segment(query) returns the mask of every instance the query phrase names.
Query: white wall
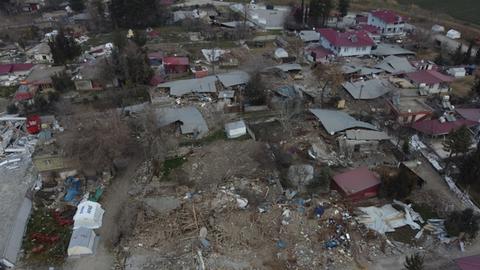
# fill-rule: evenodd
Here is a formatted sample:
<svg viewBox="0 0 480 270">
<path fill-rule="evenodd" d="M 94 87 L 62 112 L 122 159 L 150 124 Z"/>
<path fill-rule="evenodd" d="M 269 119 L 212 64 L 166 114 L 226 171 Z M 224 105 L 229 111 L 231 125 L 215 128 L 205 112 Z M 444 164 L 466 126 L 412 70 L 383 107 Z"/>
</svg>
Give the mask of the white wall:
<svg viewBox="0 0 480 270">
<path fill-rule="evenodd" d="M 396 24 L 388 24 L 380 19 L 376 17 L 371 14 L 369 14 L 368 19 L 368 25 L 371 25 L 381 29 L 381 31 L 383 36 L 388 36 L 405 35 L 405 24 L 404 22 Z"/>
<path fill-rule="evenodd" d="M 357 56 L 370 55 L 371 53 L 371 46 L 361 47 L 336 47 L 331 44 L 328 40 L 322 37 L 320 37 L 320 42 L 323 47 L 332 51 L 338 56 Z"/>
</svg>

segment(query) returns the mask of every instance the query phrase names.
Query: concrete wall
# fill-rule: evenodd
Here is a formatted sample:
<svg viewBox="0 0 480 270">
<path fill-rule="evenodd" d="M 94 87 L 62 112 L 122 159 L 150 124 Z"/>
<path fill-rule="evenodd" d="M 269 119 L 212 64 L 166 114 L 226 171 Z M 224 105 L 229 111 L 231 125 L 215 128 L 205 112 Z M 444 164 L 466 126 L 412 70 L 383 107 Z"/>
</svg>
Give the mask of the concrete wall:
<svg viewBox="0 0 480 270">
<path fill-rule="evenodd" d="M 368 25 L 371 25 L 381 29 L 381 32 L 383 36 L 400 36 L 405 35 L 405 24 L 404 22 L 395 24 L 388 24 L 376 17 L 372 16 L 372 14 L 369 14 L 368 19 Z"/>
</svg>

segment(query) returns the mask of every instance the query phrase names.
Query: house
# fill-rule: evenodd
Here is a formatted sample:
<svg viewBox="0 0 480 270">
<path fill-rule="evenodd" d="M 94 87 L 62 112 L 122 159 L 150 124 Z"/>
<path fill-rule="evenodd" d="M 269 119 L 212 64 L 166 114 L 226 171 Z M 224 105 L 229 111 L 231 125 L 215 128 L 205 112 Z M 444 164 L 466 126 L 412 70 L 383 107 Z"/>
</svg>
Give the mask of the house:
<svg viewBox="0 0 480 270">
<path fill-rule="evenodd" d="M 312 44 L 309 46 L 305 47 L 305 56 L 308 61 L 315 63 L 322 63 L 324 64 L 329 62 L 330 58 L 331 58 L 335 55 L 329 50 L 324 48 L 320 45 L 315 43 L 316 44 Z"/>
<path fill-rule="evenodd" d="M 370 12 L 368 16 L 368 20 L 367 24 L 375 27 L 379 28 L 382 35 L 387 37 L 394 36 L 405 36 L 405 18 L 399 15 L 395 12 L 390 10 L 375 10 Z"/>
<path fill-rule="evenodd" d="M 198 109 L 194 107 L 181 107 L 179 108 L 161 108 L 156 110 L 157 120 L 157 126 L 162 127 L 171 125 L 175 125 L 175 129 L 179 129 L 180 133 L 184 135 L 191 135 L 195 138 L 200 138 L 206 135 L 209 130 L 206 122 L 202 115 Z"/>
<path fill-rule="evenodd" d="M 49 64 L 54 62 L 50 47 L 47 43 L 43 42 L 38 44 L 32 48 L 28 49 L 26 52 L 27 57 L 35 63 L 42 63 Z"/>
<path fill-rule="evenodd" d="M 55 66 L 51 67 L 38 65 L 33 68 L 31 72 L 27 77 L 24 82 L 24 84 L 34 86 L 38 88 L 37 91 L 51 91 L 55 90 L 52 81 L 52 77 L 56 75 L 60 75 L 61 73 L 65 72 L 65 67 L 61 66 Z"/>
<path fill-rule="evenodd" d="M 375 68 L 378 68 L 383 70 L 388 73 L 395 75 L 411 72 L 413 72 L 416 70 L 413 66 L 408 60 L 407 58 L 395 56 L 396 55 L 391 55 L 387 57 L 383 60 L 383 61 L 376 65 L 375 64 Z"/>
<path fill-rule="evenodd" d="M 310 111 L 321 123 L 327 132 L 331 135 L 335 135 L 336 133 L 350 129 L 365 129 L 376 130 L 376 127 L 368 123 L 357 120 L 351 116 L 344 112 L 340 111 L 321 109 L 310 109 Z"/>
<path fill-rule="evenodd" d="M 351 29 L 358 31 L 364 31 L 368 33 L 368 34 L 377 44 L 381 42 L 381 37 L 382 37 L 380 29 L 374 26 L 366 24 L 359 24 L 361 25 L 356 25 Z"/>
<path fill-rule="evenodd" d="M 79 67 L 77 74 L 73 78 L 73 80 L 76 90 L 81 91 L 87 91 L 102 90 L 107 87 L 111 87 L 115 84 L 112 80 L 110 83 L 107 83 L 101 78 L 102 72 L 101 68 L 98 63 L 86 63 Z"/>
<path fill-rule="evenodd" d="M 434 110 L 424 102 L 420 99 L 416 97 L 406 97 L 394 96 L 391 100 L 387 100 L 387 105 L 390 109 L 390 112 L 394 115 L 396 120 L 399 124 L 406 125 L 429 118 L 433 114 Z"/>
<path fill-rule="evenodd" d="M 370 55 L 372 47 L 376 44 L 370 37 L 367 32 L 363 31 L 355 31 L 339 32 L 333 29 L 329 28 L 322 28 L 317 31 L 320 33 L 320 43 L 324 48 L 329 50 L 333 52 L 336 56 L 357 56 Z"/>
<path fill-rule="evenodd" d="M 385 79 L 371 79 L 371 80 L 352 82 L 346 82 L 342 84 L 343 88 L 355 99 L 360 100 L 364 100 L 375 99 L 380 97 L 388 93 L 394 89 L 393 85 L 389 81 Z"/>
<path fill-rule="evenodd" d="M 461 78 L 466 76 L 466 69 L 462 67 L 452 67 L 454 68 L 449 68 L 447 71 L 448 74 L 456 78 Z"/>
<path fill-rule="evenodd" d="M 0 83 L 7 85 L 13 85 L 18 84 L 20 78 L 21 79 L 22 79 L 29 74 L 32 69 L 34 65 L 29 63 L 24 63 L 26 64 L 0 64 Z"/>
<path fill-rule="evenodd" d="M 333 183 L 335 188 L 344 196 L 351 200 L 356 201 L 376 196 L 378 193 L 381 182 L 379 176 L 365 167 L 361 167 L 359 168 L 353 169 L 333 176 Z"/>
<path fill-rule="evenodd" d="M 446 36 L 447 37 L 451 39 L 460 39 L 461 37 L 461 33 L 458 31 L 453 29 L 449 29 L 451 30 L 447 31 Z"/>
<path fill-rule="evenodd" d="M 188 57 L 169 56 L 171 57 L 164 57 L 163 60 L 163 64 L 165 72 L 165 73 L 169 74 L 176 73 L 184 73 L 188 72 L 189 68 L 189 61 Z"/>
<path fill-rule="evenodd" d="M 435 94 L 449 92 L 450 90 L 449 84 L 455 79 L 453 77 L 443 74 L 435 70 L 420 70 L 414 72 L 406 73 L 405 76 L 408 80 L 418 88 L 426 91 L 430 94 Z"/>
<path fill-rule="evenodd" d="M 320 38 L 320 34 L 316 31 L 312 30 L 303 30 L 299 32 L 299 36 L 302 41 L 306 43 L 315 42 L 319 42 Z"/>
<path fill-rule="evenodd" d="M 234 4 L 229 7 L 233 10 L 242 14 L 247 13 L 247 19 L 258 26 L 267 30 L 275 30 L 283 29 L 286 19 L 290 15 L 291 11 L 290 7 L 286 6 L 276 6 L 268 4 L 267 5 L 259 4 L 247 4 L 246 8 L 243 4 Z"/>
<path fill-rule="evenodd" d="M 339 151 L 347 157 L 351 157 L 353 153 L 358 153 L 367 154 L 377 150 L 380 142 L 389 140 L 391 138 L 387 134 L 381 131 L 368 130 L 356 129 L 349 129 L 351 130 L 346 130 L 344 135 L 337 138 L 337 142 L 339 147 Z"/>
<path fill-rule="evenodd" d="M 83 228 L 93 229 L 97 229 L 102 226 L 102 222 L 104 211 L 99 203 L 91 201 L 82 201 L 77 207 L 77 211 L 73 217 L 74 223 L 74 229 Z"/>
<path fill-rule="evenodd" d="M 479 125 L 479 122 L 473 121 L 466 119 L 457 119 L 455 118 L 451 119 L 447 119 L 443 117 L 438 118 L 440 119 L 435 119 L 425 120 L 419 121 L 412 124 L 411 127 L 422 134 L 435 137 L 438 136 L 446 135 L 453 130 L 459 129 L 460 127 L 465 126 L 469 128 L 475 127 L 475 126 Z"/>
<path fill-rule="evenodd" d="M 475 270 L 480 269 L 480 255 L 475 255 L 473 256 L 463 257 L 455 259 L 454 260 L 455 263 L 458 269 L 459 270 Z"/>
<path fill-rule="evenodd" d="M 239 120 L 241 121 L 232 122 L 225 124 L 225 131 L 228 138 L 237 138 L 247 134 L 247 130 L 245 122 L 243 120 Z"/>
<path fill-rule="evenodd" d="M 392 55 L 401 56 L 413 56 L 417 53 L 414 52 L 401 47 L 401 46 L 395 44 L 391 44 L 379 43 L 372 51 L 372 55 L 379 57 L 384 57 Z"/>
<path fill-rule="evenodd" d="M 91 229 L 81 227 L 81 228 L 74 229 L 68 246 L 67 253 L 69 257 L 78 257 L 88 255 L 94 255 L 96 247 L 98 243 L 98 239 L 94 231 Z"/>
</svg>

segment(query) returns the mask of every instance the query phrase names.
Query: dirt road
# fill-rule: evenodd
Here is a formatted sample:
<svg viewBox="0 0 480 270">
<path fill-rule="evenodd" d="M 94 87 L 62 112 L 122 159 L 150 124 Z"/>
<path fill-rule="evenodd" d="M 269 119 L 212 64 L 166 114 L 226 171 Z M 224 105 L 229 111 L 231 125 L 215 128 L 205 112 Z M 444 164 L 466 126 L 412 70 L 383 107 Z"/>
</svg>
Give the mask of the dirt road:
<svg viewBox="0 0 480 270">
<path fill-rule="evenodd" d="M 83 270 L 88 269 L 103 270 L 112 269 L 116 260 L 112 253 L 112 249 L 122 236 L 126 234 L 131 227 L 133 221 L 135 216 L 136 207 L 130 204 L 128 193 L 136 175 L 136 170 L 140 163 L 140 158 L 136 157 L 132 157 L 126 170 L 122 172 L 114 178 L 100 202 L 105 210 L 102 227 L 96 232 L 100 237 L 95 256 L 90 256 L 77 259 L 68 259 L 63 268 L 69 270 Z"/>
</svg>

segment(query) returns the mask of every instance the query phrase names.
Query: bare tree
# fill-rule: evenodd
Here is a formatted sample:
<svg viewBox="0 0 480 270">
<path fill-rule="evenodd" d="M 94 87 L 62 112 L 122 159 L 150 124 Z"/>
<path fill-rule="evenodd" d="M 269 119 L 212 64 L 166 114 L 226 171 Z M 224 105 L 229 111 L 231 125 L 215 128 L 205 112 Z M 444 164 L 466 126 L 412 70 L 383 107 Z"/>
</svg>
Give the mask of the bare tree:
<svg viewBox="0 0 480 270">
<path fill-rule="evenodd" d="M 108 170 L 112 167 L 114 159 L 127 157 L 135 142 L 131 134 L 131 130 L 127 124 L 116 110 L 112 110 L 104 112 L 91 112 L 72 115 L 66 119 L 65 124 L 68 130 L 58 139 L 67 155 L 78 160 L 82 169 L 88 169 L 98 171 Z"/>
<path fill-rule="evenodd" d="M 344 82 L 344 78 L 339 66 L 335 65 L 328 66 L 324 65 L 317 65 L 314 69 L 314 74 L 323 84 L 321 91 L 321 105 L 324 106 L 324 100 L 326 92 L 330 89 L 331 94 L 335 94 L 337 90 L 342 86 L 340 85 Z"/>
</svg>

